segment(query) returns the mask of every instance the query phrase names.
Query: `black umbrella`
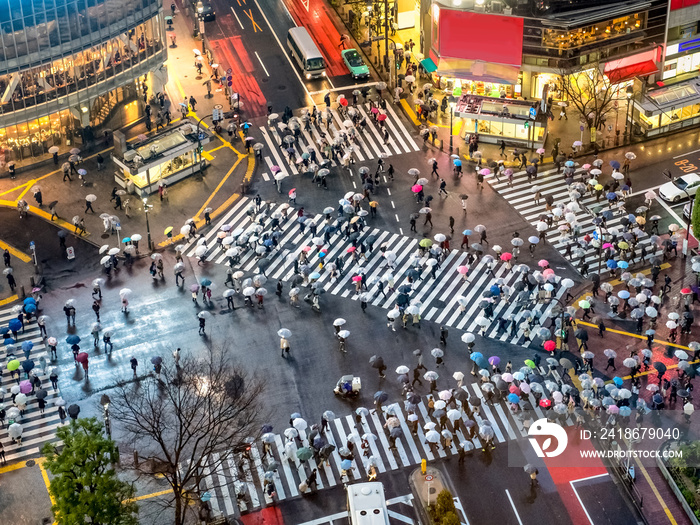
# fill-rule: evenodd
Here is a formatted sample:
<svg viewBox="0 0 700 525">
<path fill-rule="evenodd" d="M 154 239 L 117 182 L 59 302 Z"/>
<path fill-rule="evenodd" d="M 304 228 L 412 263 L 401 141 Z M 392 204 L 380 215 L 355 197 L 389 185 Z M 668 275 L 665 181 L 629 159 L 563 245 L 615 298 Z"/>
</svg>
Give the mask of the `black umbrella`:
<svg viewBox="0 0 700 525">
<path fill-rule="evenodd" d="M 261 431 L 263 433 L 268 433 L 272 432 L 273 428 L 274 427 L 270 424 L 264 424 L 263 426 L 262 424 Z"/>
<path fill-rule="evenodd" d="M 689 391 L 684 389 L 681 389 L 677 391 L 678 398 L 679 397 L 684 398 L 688 398 L 690 395 Z"/>
<path fill-rule="evenodd" d="M 332 444 L 326 444 L 321 448 L 320 453 L 325 456 L 328 457 L 336 448 L 336 446 Z"/>
<path fill-rule="evenodd" d="M 158 364 L 159 366 L 162 362 L 162 357 L 158 356 L 155 356 L 151 358 L 151 363 L 157 366 Z"/>
<path fill-rule="evenodd" d="M 313 444 L 314 448 L 319 449 L 321 449 L 327 445 L 327 441 L 326 440 L 321 434 L 315 436 L 313 440 Z"/>
<path fill-rule="evenodd" d="M 407 275 L 413 279 L 416 279 L 420 277 L 420 272 L 414 269 L 410 269 L 409 271 L 408 269 Z"/>
<path fill-rule="evenodd" d="M 291 283 L 292 287 L 294 287 L 303 282 L 303 277 L 299 276 L 301 275 L 296 275 L 296 276 L 292 278 Z"/>
<path fill-rule="evenodd" d="M 401 294 L 409 294 L 412 290 L 411 286 L 407 285 L 403 285 L 398 288 L 398 292 Z"/>
<path fill-rule="evenodd" d="M 553 196 L 551 195 L 547 195 L 545 198 L 546 203 L 550 205 L 554 204 L 553 203 Z"/>
<path fill-rule="evenodd" d="M 353 232 L 348 238 L 351 242 L 359 238 L 360 234 L 359 232 Z"/>
<path fill-rule="evenodd" d="M 365 241 L 368 244 L 372 244 L 377 241 L 377 236 L 375 235 L 371 235 L 367 237 Z"/>
<path fill-rule="evenodd" d="M 525 283 L 521 281 L 517 281 L 513 286 L 514 290 L 517 291 L 522 291 L 525 287 Z"/>
<path fill-rule="evenodd" d="M 412 392 L 407 395 L 407 401 L 412 404 L 416 405 L 421 402 L 421 397 L 417 394 L 413 392 Z"/>
<path fill-rule="evenodd" d="M 433 412 L 433 417 L 436 419 L 438 419 L 446 415 L 446 414 L 445 410 L 441 409 L 438 409 Z"/>
<path fill-rule="evenodd" d="M 384 362 L 382 357 L 381 356 L 373 355 L 369 360 L 371 367 L 376 368 L 381 368 L 384 366 Z"/>
<path fill-rule="evenodd" d="M 530 383 L 544 383 L 544 379 L 541 375 L 535 374 L 530 374 L 529 379 Z M 561 359 L 560 362 L 561 364 Z"/>
<path fill-rule="evenodd" d="M 491 303 L 488 301 L 484 300 L 479 303 L 479 308 L 484 309 L 488 308 Z"/>
<path fill-rule="evenodd" d="M 260 270 L 264 270 L 266 268 L 270 265 L 272 261 L 267 258 L 263 258 L 259 260 L 257 265 Z"/>
<path fill-rule="evenodd" d="M 595 273 L 591 274 L 590 273 L 589 277 L 592 282 L 598 282 L 600 281 L 600 277 L 599 274 Z"/>
<path fill-rule="evenodd" d="M 653 395 L 652 401 L 657 404 L 662 404 L 663 402 L 663 397 L 659 394 L 658 393 Z"/>
<path fill-rule="evenodd" d="M 453 395 L 454 399 L 455 399 L 462 402 L 466 401 L 469 399 L 469 395 L 467 391 L 461 388 L 457 388 L 459 389 L 456 389 Z"/>
<path fill-rule="evenodd" d="M 403 432 L 401 428 L 402 427 L 393 427 L 390 431 L 390 437 L 395 438 L 399 438 L 403 436 Z"/>
<path fill-rule="evenodd" d="M 496 382 L 495 386 L 501 391 L 507 391 L 509 388 L 507 383 L 502 379 L 498 379 Z"/>
<path fill-rule="evenodd" d="M 381 403 L 385 402 L 388 398 L 388 394 L 386 392 L 382 391 L 377 391 L 374 395 L 374 400 Z"/>
<path fill-rule="evenodd" d="M 588 334 L 586 330 L 582 328 L 580 328 L 575 331 L 575 334 L 574 334 L 576 338 L 582 341 L 588 341 Z"/>
<path fill-rule="evenodd" d="M 469 400 L 469 404 L 476 407 L 481 405 L 481 398 L 477 396 L 472 396 Z"/>
<path fill-rule="evenodd" d="M 658 362 L 658 361 L 653 363 L 653 367 L 660 373 L 658 374 L 663 374 L 665 373 L 667 369 L 666 365 L 661 362 Z"/>
<path fill-rule="evenodd" d="M 400 294 L 397 298 L 396 300 L 396 304 L 400 306 L 404 305 L 409 303 L 409 298 L 408 296 L 404 294 Z"/>
<path fill-rule="evenodd" d="M 536 167 L 531 165 L 526 168 L 526 172 L 529 174 L 533 174 L 537 173 L 537 171 Z"/>
<path fill-rule="evenodd" d="M 487 290 L 482 293 L 482 297 L 487 298 L 492 298 L 494 294 L 489 290 Z M 479 307 L 484 308 L 484 306 L 481 306 Z"/>
<path fill-rule="evenodd" d="M 69 406 L 67 411 L 69 415 L 72 419 L 77 419 L 78 416 L 80 412 L 80 408 L 77 404 L 73 404 Z"/>
<path fill-rule="evenodd" d="M 593 224 L 597 226 L 601 225 L 603 223 L 603 219 L 600 217 L 595 217 L 592 221 Z"/>
<path fill-rule="evenodd" d="M 35 394 L 37 399 L 43 399 L 47 397 L 47 393 L 46 390 L 43 389 L 39 389 Z M 680 396 L 680 391 L 679 394 Z"/>
<path fill-rule="evenodd" d="M 67 232 L 64 230 L 59 230 L 58 233 L 59 238 L 65 238 L 67 236 Z"/>
</svg>

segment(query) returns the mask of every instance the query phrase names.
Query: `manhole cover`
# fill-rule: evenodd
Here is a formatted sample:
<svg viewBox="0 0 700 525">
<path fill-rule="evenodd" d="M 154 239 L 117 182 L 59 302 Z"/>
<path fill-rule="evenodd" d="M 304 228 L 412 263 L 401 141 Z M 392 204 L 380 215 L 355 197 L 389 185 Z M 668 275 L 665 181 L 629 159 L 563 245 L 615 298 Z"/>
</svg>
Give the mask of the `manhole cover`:
<svg viewBox="0 0 700 525">
<path fill-rule="evenodd" d="M 106 239 L 110 237 L 110 234 L 106 233 L 103 233 L 101 236 L 102 239 Z"/>
<path fill-rule="evenodd" d="M 35 465 L 37 463 L 33 460 L 28 460 L 25 465 L 28 467 L 31 467 Z"/>
<path fill-rule="evenodd" d="M 287 86 L 283 85 L 279 85 L 278 88 L 278 90 L 283 91 L 287 89 Z"/>
</svg>

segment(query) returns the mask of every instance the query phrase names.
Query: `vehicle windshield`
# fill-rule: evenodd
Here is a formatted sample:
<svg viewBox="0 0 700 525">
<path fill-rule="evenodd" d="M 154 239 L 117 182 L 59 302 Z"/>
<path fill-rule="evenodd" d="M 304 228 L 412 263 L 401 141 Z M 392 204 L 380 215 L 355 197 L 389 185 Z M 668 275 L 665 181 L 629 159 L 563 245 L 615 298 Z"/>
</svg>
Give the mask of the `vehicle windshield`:
<svg viewBox="0 0 700 525">
<path fill-rule="evenodd" d="M 307 70 L 314 70 L 323 69 L 325 66 L 323 58 L 314 58 L 312 59 L 308 59 L 306 63 L 307 63 Z"/>
<path fill-rule="evenodd" d="M 678 178 L 674 180 L 674 185 L 678 188 L 682 190 L 686 189 L 688 185 L 687 181 L 681 177 L 678 177 Z"/>
<path fill-rule="evenodd" d="M 353 67 L 358 67 L 363 65 L 362 61 L 359 55 L 356 51 L 353 51 L 346 53 L 346 57 L 349 64 Z"/>
</svg>

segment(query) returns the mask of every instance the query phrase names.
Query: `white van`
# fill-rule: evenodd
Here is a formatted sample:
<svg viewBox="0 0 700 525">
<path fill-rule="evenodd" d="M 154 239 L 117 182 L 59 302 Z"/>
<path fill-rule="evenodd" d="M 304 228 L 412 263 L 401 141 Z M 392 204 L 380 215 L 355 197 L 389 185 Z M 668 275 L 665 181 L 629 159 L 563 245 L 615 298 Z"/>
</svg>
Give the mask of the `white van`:
<svg viewBox="0 0 700 525">
<path fill-rule="evenodd" d="M 367 482 L 348 485 L 346 489 L 347 495 L 347 503 L 350 525 L 389 525 L 388 513 L 383 485 L 381 482 Z"/>
<path fill-rule="evenodd" d="M 323 77 L 326 77 L 325 62 L 323 57 L 305 27 L 294 27 L 289 30 L 287 39 L 287 43 L 290 53 L 304 73 L 306 80 Z"/>
</svg>

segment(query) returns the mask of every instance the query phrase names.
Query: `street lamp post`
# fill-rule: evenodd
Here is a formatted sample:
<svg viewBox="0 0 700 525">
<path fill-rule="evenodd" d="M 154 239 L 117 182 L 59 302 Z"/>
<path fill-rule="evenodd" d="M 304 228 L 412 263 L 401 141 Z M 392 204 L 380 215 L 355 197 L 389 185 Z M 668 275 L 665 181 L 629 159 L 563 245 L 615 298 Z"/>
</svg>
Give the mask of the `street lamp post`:
<svg viewBox="0 0 700 525">
<path fill-rule="evenodd" d="M 453 121 L 455 105 L 456 105 L 454 101 L 450 101 L 449 103 L 450 109 L 450 133 L 449 152 L 452 153 L 453 151 Z"/>
<path fill-rule="evenodd" d="M 626 118 L 625 135 L 627 135 L 629 130 L 629 140 L 631 145 L 632 139 L 632 131 L 633 127 L 630 121 L 633 115 L 631 111 L 631 103 L 634 91 L 631 85 L 626 88 L 627 105 L 626 114 Z"/>
<path fill-rule="evenodd" d="M 103 407 L 103 416 L 104 420 L 105 428 L 108 438 L 112 439 L 111 438 L 111 427 L 109 415 L 109 405 L 111 400 L 107 394 L 103 394 L 100 399 L 100 403 Z"/>
<path fill-rule="evenodd" d="M 149 251 L 152 251 L 153 247 L 152 246 L 150 227 L 149 221 L 148 212 L 151 207 L 147 203 L 147 198 L 143 198 L 144 211 L 146 220 L 147 232 L 147 243 Z"/>
</svg>

